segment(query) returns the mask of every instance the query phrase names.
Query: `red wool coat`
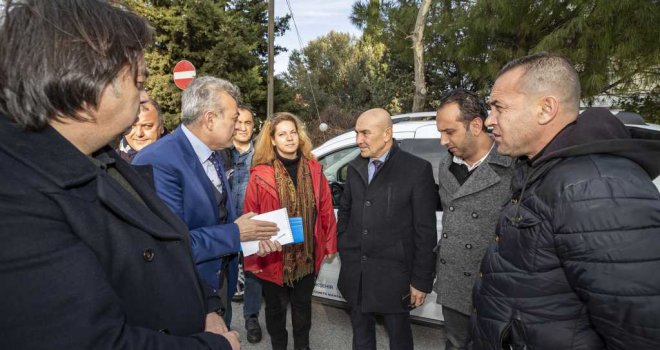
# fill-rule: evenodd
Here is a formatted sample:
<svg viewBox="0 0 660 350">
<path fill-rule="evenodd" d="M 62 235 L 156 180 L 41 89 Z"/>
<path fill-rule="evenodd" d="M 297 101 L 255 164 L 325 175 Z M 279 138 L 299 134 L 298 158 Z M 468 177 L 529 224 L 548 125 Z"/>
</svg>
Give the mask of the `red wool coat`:
<svg viewBox="0 0 660 350">
<path fill-rule="evenodd" d="M 315 247 L 314 251 L 315 261 L 315 273 L 318 274 L 322 262 L 325 255 L 337 253 L 336 245 L 337 239 L 336 222 L 330 189 L 326 178 L 323 174 L 321 164 L 314 160 L 308 160 L 314 192 L 316 211 L 316 217 L 314 237 Z M 251 169 L 250 179 L 246 191 L 244 203 L 244 213 L 253 212 L 260 214 L 279 209 L 281 208 L 279 197 L 276 189 L 274 167 L 262 164 Z M 276 252 L 260 258 L 255 254 L 244 259 L 244 270 L 249 271 L 263 270 L 255 275 L 261 279 L 283 285 L 283 261 L 281 252 Z"/>
</svg>

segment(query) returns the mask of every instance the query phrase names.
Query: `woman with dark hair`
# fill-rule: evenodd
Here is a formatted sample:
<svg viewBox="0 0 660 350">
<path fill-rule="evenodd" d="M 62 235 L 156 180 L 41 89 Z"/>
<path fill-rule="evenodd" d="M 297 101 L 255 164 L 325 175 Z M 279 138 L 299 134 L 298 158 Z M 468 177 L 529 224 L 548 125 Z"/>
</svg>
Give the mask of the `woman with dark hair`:
<svg viewBox="0 0 660 350">
<path fill-rule="evenodd" d="M 286 207 L 290 217 L 302 217 L 304 242 L 282 246 L 282 252 L 275 252 L 263 257 L 251 256 L 245 258 L 245 270 L 254 272 L 262 282 L 265 304 L 266 324 L 274 350 L 287 349 L 286 313 L 287 307 L 291 302 L 294 349 L 309 349 L 309 333 L 311 326 L 311 298 L 319 268 L 324 258 L 332 259 L 336 253 L 336 223 L 329 186 L 320 164 L 311 153 L 312 146 L 303 124 L 294 114 L 277 113 L 265 122 L 256 142 L 250 179 L 247 187 L 243 212 L 263 213 Z"/>
</svg>

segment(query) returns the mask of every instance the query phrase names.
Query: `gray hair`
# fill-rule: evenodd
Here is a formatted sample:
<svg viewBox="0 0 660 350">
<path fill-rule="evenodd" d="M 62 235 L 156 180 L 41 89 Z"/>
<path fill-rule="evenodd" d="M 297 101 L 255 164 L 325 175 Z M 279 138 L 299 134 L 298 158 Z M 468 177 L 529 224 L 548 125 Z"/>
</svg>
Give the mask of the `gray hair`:
<svg viewBox="0 0 660 350">
<path fill-rule="evenodd" d="M 505 73 L 514 69 L 520 67 L 524 70 L 520 83 L 523 90 L 535 93 L 550 91 L 562 97 L 563 102 L 567 103 L 568 107 L 572 107 L 576 113 L 579 111 L 579 105 L 581 90 L 578 74 L 571 61 L 567 58 L 559 54 L 546 52 L 539 53 L 515 59 L 504 66 L 497 75 L 496 79 Z"/>
<path fill-rule="evenodd" d="M 208 111 L 215 111 L 215 107 L 218 103 L 217 98 L 220 93 L 225 92 L 236 100 L 237 104 L 240 103 L 240 91 L 238 87 L 226 80 L 209 76 L 202 76 L 196 78 L 187 86 L 182 95 L 182 116 L 181 120 L 184 125 L 189 125 L 194 122 Z M 221 113 L 224 106 L 220 106 L 220 111 L 216 111 Z"/>
</svg>

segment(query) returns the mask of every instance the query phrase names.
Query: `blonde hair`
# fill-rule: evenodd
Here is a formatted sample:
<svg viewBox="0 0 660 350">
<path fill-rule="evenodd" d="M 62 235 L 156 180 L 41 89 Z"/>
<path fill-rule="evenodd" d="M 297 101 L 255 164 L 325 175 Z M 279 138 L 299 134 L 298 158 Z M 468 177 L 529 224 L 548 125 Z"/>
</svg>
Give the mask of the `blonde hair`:
<svg viewBox="0 0 660 350">
<path fill-rule="evenodd" d="M 276 126 L 283 121 L 289 121 L 294 123 L 299 139 L 298 152 L 302 154 L 306 159 L 316 159 L 311 152 L 313 146 L 304 125 L 296 115 L 286 112 L 277 112 L 272 117 L 267 119 L 263 125 L 255 143 L 255 148 L 252 163 L 252 167 L 262 164 L 266 164 L 271 165 L 277 156 L 275 146 L 272 145 L 272 138 L 274 138 Z"/>
</svg>

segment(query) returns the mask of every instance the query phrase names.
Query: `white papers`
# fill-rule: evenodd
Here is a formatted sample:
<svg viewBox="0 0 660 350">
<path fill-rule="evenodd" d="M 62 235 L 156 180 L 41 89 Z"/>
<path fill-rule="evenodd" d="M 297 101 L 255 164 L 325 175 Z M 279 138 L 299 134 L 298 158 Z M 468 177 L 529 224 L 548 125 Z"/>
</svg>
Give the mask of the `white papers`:
<svg viewBox="0 0 660 350">
<path fill-rule="evenodd" d="M 276 210 L 258 215 L 250 218 L 254 220 L 267 221 L 276 223 L 279 230 L 276 235 L 271 238 L 273 242 L 277 241 L 282 245 L 288 244 L 294 242 L 288 215 L 286 208 Z M 259 241 L 249 241 L 245 242 L 241 242 L 241 246 L 244 256 L 252 255 L 257 253 L 259 249 Z"/>
</svg>

